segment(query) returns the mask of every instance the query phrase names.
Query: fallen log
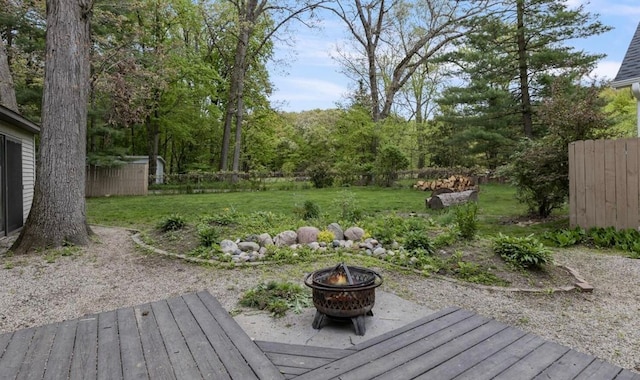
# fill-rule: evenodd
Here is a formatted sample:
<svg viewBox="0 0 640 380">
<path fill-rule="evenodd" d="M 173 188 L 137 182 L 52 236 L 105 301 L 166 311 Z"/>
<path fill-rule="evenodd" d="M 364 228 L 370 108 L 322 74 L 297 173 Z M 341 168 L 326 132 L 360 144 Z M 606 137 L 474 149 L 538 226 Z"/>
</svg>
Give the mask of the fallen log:
<svg viewBox="0 0 640 380">
<path fill-rule="evenodd" d="M 442 193 L 431 197 L 426 199 L 426 207 L 433 209 L 440 209 L 454 205 L 465 203 L 470 201 L 477 202 L 478 198 L 478 190 L 466 190 L 468 191 L 446 193 Z"/>
</svg>

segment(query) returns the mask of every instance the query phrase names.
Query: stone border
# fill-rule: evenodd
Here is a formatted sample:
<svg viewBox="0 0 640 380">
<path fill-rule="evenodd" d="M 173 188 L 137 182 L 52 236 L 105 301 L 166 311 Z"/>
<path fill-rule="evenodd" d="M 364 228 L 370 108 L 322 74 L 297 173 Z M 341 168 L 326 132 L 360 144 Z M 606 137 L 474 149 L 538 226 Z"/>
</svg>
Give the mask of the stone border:
<svg viewBox="0 0 640 380">
<path fill-rule="evenodd" d="M 545 294 L 563 292 L 568 292 L 576 290 L 584 292 L 591 292 L 595 289 L 583 279 L 576 270 L 567 266 L 558 266 L 568 271 L 577 282 L 573 285 L 545 289 L 535 288 L 524 288 L 504 287 L 484 285 L 461 281 L 453 278 L 436 274 L 428 274 L 428 277 L 450 282 L 463 286 L 467 286 L 479 289 L 508 292 L 535 293 L 543 293 Z M 210 260 L 191 257 L 186 255 L 169 252 L 160 249 L 149 245 L 142 241 L 140 231 L 134 230 L 128 230 L 133 233 L 131 236 L 132 240 L 139 246 L 152 252 L 169 257 L 181 259 L 190 262 L 213 265 L 227 263 L 217 260 Z M 237 267 L 248 266 L 265 265 L 273 263 L 268 261 L 257 262 L 229 263 Z M 399 269 L 412 271 L 416 274 L 425 275 L 422 271 L 415 269 L 405 267 L 391 263 L 385 263 Z M 331 256 L 337 254 L 328 254 L 325 256 Z M 352 254 L 346 253 L 348 255 L 353 256 Z"/>
</svg>

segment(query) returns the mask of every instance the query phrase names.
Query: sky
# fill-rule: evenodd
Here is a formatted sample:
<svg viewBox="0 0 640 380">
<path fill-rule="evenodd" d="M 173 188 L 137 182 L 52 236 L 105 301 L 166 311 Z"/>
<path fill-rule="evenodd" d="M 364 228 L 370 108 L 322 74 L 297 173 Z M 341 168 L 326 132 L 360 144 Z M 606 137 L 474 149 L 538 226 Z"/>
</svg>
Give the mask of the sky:
<svg viewBox="0 0 640 380">
<path fill-rule="evenodd" d="M 322 28 L 311 30 L 305 27 L 294 27 L 293 44 L 277 44 L 275 53 L 276 63 L 271 65 L 271 79 L 276 89 L 270 98 L 272 105 L 281 110 L 289 112 L 297 112 L 306 110 L 335 108 L 337 103 L 342 103 L 353 85 L 347 77 L 340 73 L 340 66 L 333 58 L 337 48 L 347 36 L 343 26 L 337 20 L 325 19 L 322 23 Z M 601 35 L 573 41 L 568 45 L 590 53 L 607 54 L 591 75 L 601 79 L 613 79 L 616 75 L 631 40 L 640 21 L 640 0 L 565 0 L 569 6 L 584 5 L 588 12 L 599 14 L 599 20 L 606 25 L 612 26 L 613 30 Z"/>
</svg>

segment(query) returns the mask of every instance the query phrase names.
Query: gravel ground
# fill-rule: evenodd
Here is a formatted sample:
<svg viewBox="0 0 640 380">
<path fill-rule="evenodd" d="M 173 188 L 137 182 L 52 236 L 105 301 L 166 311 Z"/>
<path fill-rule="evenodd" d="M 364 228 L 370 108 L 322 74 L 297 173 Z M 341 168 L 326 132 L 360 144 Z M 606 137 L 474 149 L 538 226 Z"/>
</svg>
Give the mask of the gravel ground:
<svg viewBox="0 0 640 380">
<path fill-rule="evenodd" d="M 0 255 L 0 333 L 74 318 L 87 314 L 140 304 L 189 292 L 206 289 L 218 298 L 227 310 L 233 310 L 242 292 L 259 282 L 288 275 L 302 279 L 299 266 L 262 266 L 229 270 L 204 267 L 144 252 L 134 245 L 127 230 L 117 228 L 93 227 L 97 235 L 92 245 L 75 252 L 70 256 L 58 256 L 51 262 L 39 254 L 11 257 Z M 482 289 L 472 286 L 413 275 L 385 276 L 384 290 L 435 310 L 450 306 L 458 306 L 515 326 L 640 373 L 640 261 L 577 250 L 564 250 L 556 255 L 556 263 L 574 267 L 596 290 L 592 293 L 514 293 Z"/>
</svg>

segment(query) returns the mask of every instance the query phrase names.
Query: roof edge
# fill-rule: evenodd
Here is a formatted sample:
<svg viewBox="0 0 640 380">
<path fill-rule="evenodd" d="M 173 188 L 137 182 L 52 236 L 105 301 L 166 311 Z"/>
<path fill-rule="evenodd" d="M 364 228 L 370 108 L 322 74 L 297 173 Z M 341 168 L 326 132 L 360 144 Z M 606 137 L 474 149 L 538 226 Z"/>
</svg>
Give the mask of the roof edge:
<svg viewBox="0 0 640 380">
<path fill-rule="evenodd" d="M 636 78 L 634 78 L 616 81 L 611 82 L 611 86 L 616 89 L 625 88 L 623 87 L 628 87 L 635 83 L 640 83 L 640 77 Z"/>
<path fill-rule="evenodd" d="M 26 118 L 18 113 L 0 104 L 0 119 L 5 121 L 16 125 L 26 130 L 35 134 L 40 134 L 40 127 L 36 124 Z"/>
</svg>

